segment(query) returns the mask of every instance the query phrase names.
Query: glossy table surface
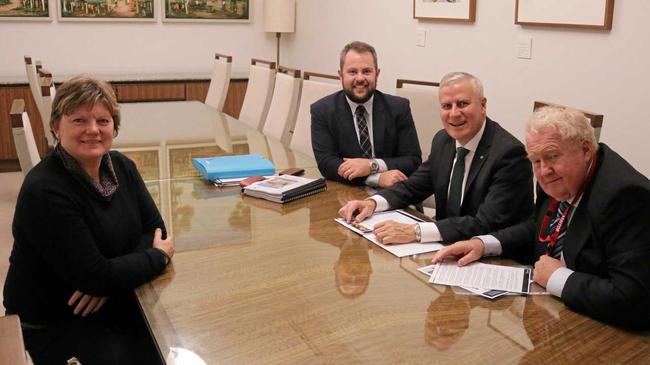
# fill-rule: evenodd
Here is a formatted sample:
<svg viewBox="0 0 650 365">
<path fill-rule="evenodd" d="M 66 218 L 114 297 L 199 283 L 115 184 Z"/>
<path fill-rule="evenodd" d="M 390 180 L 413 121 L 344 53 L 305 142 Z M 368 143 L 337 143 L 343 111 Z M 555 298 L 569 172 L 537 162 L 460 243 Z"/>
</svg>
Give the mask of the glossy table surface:
<svg viewBox="0 0 650 365">
<path fill-rule="evenodd" d="M 194 178 L 173 175 L 169 178 L 148 180 L 147 184 L 175 237 L 177 250 L 172 263 L 163 275 L 135 290 L 162 356 L 170 364 L 395 364 L 452 363 L 650 363 L 650 333 L 629 331 L 603 324 L 571 311 L 555 298 L 548 296 L 507 296 L 492 300 L 455 293 L 452 288 L 431 285 L 416 269 L 429 263 L 431 254 L 399 259 L 333 221 L 341 205 L 351 199 L 361 199 L 369 195 L 365 190 L 328 181 L 328 191 L 282 205 L 240 195 L 237 188 L 220 189 Z M 320 177 L 313 161 L 302 155 L 288 163 L 305 168 L 307 177 Z M 187 158 L 171 158 L 168 171 L 187 169 Z M 222 116 L 212 121 L 224 120 L 230 131 L 246 128 L 233 119 Z M 211 135 L 209 143 L 219 145 L 220 136 Z"/>
</svg>

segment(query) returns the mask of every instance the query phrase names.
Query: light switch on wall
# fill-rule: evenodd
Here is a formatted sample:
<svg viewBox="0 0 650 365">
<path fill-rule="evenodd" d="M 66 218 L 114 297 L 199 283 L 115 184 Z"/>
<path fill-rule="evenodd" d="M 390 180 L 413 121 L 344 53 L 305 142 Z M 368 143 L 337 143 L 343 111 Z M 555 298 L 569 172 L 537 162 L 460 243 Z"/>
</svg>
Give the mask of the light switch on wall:
<svg viewBox="0 0 650 365">
<path fill-rule="evenodd" d="M 526 59 L 531 59 L 532 55 L 532 37 L 528 36 L 519 36 L 517 39 L 516 49 L 517 51 L 517 58 Z"/>
<path fill-rule="evenodd" d="M 426 31 L 427 30 L 419 28 L 421 29 L 417 29 L 416 34 L 416 46 L 423 47 L 425 47 L 426 43 Z"/>
</svg>

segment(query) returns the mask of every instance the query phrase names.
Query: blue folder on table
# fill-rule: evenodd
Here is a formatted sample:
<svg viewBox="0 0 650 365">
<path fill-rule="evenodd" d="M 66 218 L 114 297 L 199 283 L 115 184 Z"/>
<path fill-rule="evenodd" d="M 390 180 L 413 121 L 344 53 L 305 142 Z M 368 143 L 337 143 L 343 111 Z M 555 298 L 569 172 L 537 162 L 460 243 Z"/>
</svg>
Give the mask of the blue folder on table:
<svg viewBox="0 0 650 365">
<path fill-rule="evenodd" d="M 205 179 L 214 181 L 215 180 L 233 178 L 242 178 L 259 175 L 271 175 L 275 174 L 275 168 L 271 162 L 258 154 L 221 156 L 202 158 L 192 158 L 192 163 L 197 170 L 202 174 Z"/>
</svg>

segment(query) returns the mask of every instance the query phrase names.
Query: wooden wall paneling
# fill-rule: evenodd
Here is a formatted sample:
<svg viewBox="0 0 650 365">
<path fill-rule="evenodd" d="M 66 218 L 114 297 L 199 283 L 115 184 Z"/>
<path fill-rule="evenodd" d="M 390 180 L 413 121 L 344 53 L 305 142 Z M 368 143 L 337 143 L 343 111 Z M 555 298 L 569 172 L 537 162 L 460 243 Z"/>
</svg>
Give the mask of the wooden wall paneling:
<svg viewBox="0 0 650 365">
<path fill-rule="evenodd" d="M 197 101 L 204 102 L 208 92 L 210 81 L 187 81 L 185 84 L 185 90 L 186 100 L 191 101 Z"/>
<path fill-rule="evenodd" d="M 114 85 L 117 95 L 118 102 L 160 101 L 173 101 L 184 100 L 186 99 L 184 83 L 165 82 L 157 83 L 123 83 L 125 84 L 115 83 Z"/>
<path fill-rule="evenodd" d="M 32 128 L 37 146 L 40 155 L 43 156 L 47 153 L 48 147 L 44 134 L 44 130 L 40 115 L 37 108 L 29 86 L 10 86 L 0 87 L 0 160 L 16 160 L 17 156 L 13 139 L 9 114 L 13 99 L 21 99 L 25 100 L 26 110 L 30 119 Z"/>
</svg>

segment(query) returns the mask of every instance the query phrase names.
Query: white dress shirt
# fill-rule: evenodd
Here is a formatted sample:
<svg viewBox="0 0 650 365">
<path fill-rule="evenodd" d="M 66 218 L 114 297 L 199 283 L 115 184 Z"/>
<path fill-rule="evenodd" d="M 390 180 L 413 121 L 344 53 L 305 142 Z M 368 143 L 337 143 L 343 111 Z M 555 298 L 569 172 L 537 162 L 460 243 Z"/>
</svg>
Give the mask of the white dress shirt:
<svg viewBox="0 0 650 365">
<path fill-rule="evenodd" d="M 485 120 L 484 120 L 481 128 L 475 136 L 463 146 L 457 141 L 455 142 L 456 148 L 463 147 L 469 151 L 465 157 L 465 168 L 462 185 L 461 205 L 463 200 L 465 187 L 469 171 L 471 167 L 472 161 L 480 141 L 483 135 L 485 127 Z M 434 222 L 423 222 L 417 223 L 420 227 L 421 233 L 421 242 L 438 242 L 443 240 L 439 230 Z M 376 202 L 376 213 L 390 209 L 389 203 L 385 198 L 379 195 L 375 195 L 369 198 L 372 199 Z M 453 163 L 455 166 L 456 160 L 456 156 Z"/>
</svg>

